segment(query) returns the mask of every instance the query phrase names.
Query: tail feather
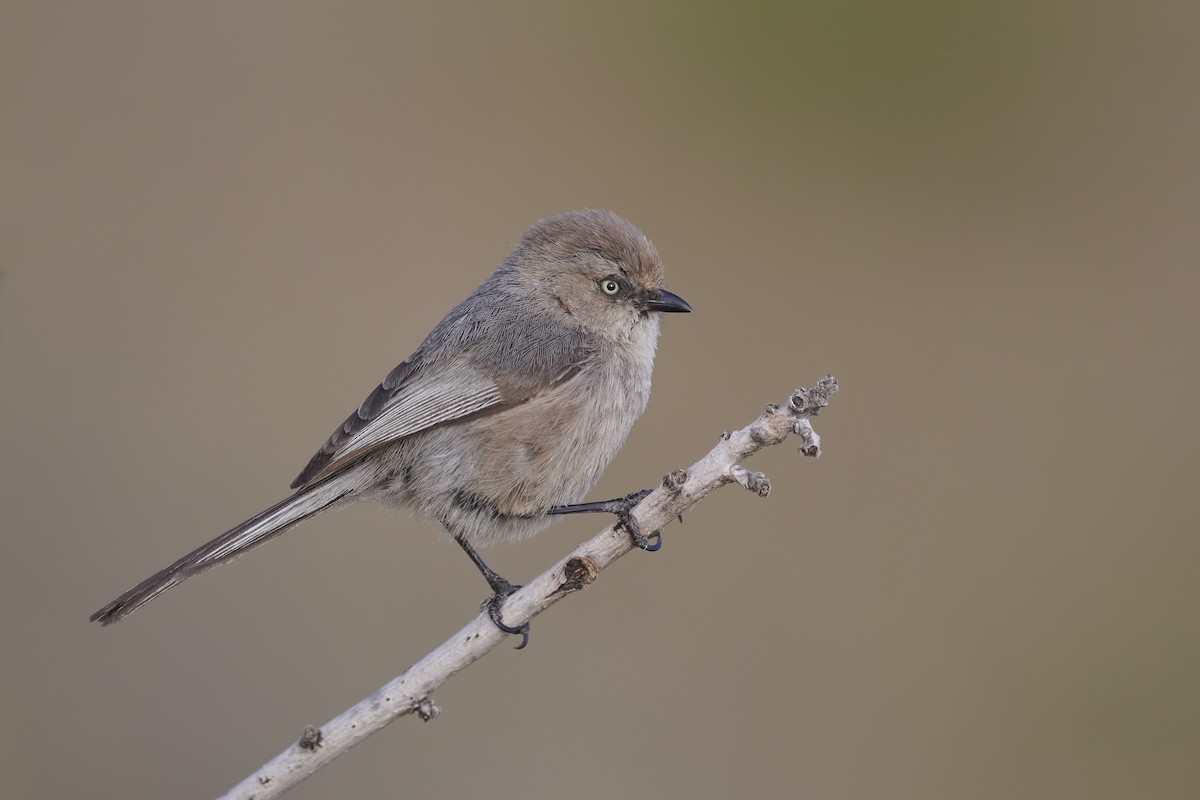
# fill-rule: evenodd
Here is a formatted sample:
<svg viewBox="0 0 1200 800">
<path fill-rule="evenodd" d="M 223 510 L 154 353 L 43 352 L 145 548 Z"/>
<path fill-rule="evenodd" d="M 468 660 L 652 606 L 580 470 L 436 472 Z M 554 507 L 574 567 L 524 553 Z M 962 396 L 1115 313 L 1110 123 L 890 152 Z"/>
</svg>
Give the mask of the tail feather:
<svg viewBox="0 0 1200 800">
<path fill-rule="evenodd" d="M 343 499 L 352 490 L 345 479 L 335 479 L 305 488 L 186 555 L 167 567 L 143 581 L 91 615 L 90 620 L 105 625 L 118 621 L 190 576 L 234 559 Z"/>
</svg>

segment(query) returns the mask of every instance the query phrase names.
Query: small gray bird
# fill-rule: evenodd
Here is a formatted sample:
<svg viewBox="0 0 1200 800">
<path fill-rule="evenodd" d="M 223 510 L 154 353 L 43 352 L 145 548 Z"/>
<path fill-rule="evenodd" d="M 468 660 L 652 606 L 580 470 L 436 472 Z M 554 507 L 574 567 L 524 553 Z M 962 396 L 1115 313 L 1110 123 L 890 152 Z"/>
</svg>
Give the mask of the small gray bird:
<svg viewBox="0 0 1200 800">
<path fill-rule="evenodd" d="M 524 539 L 545 529 L 555 514 L 595 511 L 616 513 L 639 547 L 658 549 L 640 533 L 629 511 L 645 492 L 601 503 L 579 503 L 623 444 L 648 401 L 661 312 L 690 312 L 689 303 L 664 288 L 664 269 L 654 246 L 634 225 L 610 211 L 586 210 L 562 214 L 536 223 L 522 237 L 506 261 L 434 328 L 414 354 L 397 366 L 329 438 L 292 484 L 294 494 L 185 556 L 117 598 L 90 617 L 104 625 L 114 623 L 188 577 L 239 556 L 319 512 L 353 500 L 369 500 L 410 508 L 420 516 L 440 521 L 481 571 L 494 593 L 487 610 L 500 629 L 527 637 L 528 626 L 510 627 L 501 620 L 501 605 L 516 588 L 487 566 L 475 550 L 498 541 Z"/>
</svg>

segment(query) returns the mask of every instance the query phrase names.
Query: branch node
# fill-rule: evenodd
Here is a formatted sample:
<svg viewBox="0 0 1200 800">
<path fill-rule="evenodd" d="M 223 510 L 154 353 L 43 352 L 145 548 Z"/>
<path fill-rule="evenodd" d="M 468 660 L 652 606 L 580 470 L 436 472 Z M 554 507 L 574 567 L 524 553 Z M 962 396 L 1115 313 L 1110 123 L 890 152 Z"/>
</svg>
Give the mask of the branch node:
<svg viewBox="0 0 1200 800">
<path fill-rule="evenodd" d="M 819 414 L 820 410 L 827 407 L 830 396 L 838 391 L 838 382 L 832 375 L 828 375 L 811 388 L 802 388 L 795 390 L 789 400 L 789 408 L 793 414 L 805 416 Z"/>
<path fill-rule="evenodd" d="M 304 730 L 301 737 L 298 742 L 298 747 L 303 750 L 310 751 L 314 751 L 322 745 L 323 741 L 323 734 L 320 728 L 312 725 L 307 725 Z"/>
<path fill-rule="evenodd" d="M 416 704 L 416 711 L 420 719 L 424 722 L 430 721 L 438 717 L 441 713 L 441 708 L 429 697 L 424 697 Z"/>
<path fill-rule="evenodd" d="M 689 477 L 686 470 L 681 469 L 675 470 L 663 477 L 662 485 L 665 489 L 673 493 L 679 493 Z"/>
<path fill-rule="evenodd" d="M 784 440 L 791 429 L 791 415 L 778 404 L 768 403 L 757 421 L 748 429 L 752 441 L 761 446 L 767 446 L 779 444 Z"/>
<path fill-rule="evenodd" d="M 576 556 L 569 559 L 564 566 L 564 579 L 557 589 L 551 593 L 550 597 L 556 597 L 569 593 L 582 590 L 592 583 L 598 576 L 599 568 L 595 562 L 589 556 Z"/>
<path fill-rule="evenodd" d="M 740 464 L 734 464 L 730 471 L 732 478 L 745 488 L 763 497 L 768 496 L 771 489 L 770 480 L 764 473 L 749 470 Z"/>
<path fill-rule="evenodd" d="M 807 418 L 796 420 L 794 432 L 801 437 L 802 443 L 798 450 L 803 456 L 816 458 L 820 456 L 821 452 L 820 446 L 821 442 L 820 437 L 816 432 Z"/>
</svg>

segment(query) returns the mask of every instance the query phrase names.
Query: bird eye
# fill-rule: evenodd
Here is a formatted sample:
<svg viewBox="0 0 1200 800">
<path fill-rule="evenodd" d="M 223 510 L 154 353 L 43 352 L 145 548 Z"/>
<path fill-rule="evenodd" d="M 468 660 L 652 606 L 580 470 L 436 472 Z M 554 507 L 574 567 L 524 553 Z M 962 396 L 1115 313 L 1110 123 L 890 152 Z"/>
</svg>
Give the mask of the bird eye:
<svg viewBox="0 0 1200 800">
<path fill-rule="evenodd" d="M 614 279 L 608 278 L 600 281 L 600 287 L 604 293 L 611 296 L 617 294 L 620 289 L 620 284 Z"/>
</svg>

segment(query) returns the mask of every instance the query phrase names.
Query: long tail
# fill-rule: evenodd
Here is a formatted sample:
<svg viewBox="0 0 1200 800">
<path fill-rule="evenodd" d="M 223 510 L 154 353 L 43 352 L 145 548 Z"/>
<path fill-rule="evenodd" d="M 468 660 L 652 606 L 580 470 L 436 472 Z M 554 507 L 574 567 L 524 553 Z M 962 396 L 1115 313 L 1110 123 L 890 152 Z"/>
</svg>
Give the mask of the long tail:
<svg viewBox="0 0 1200 800">
<path fill-rule="evenodd" d="M 346 497 L 355 484 L 344 474 L 322 483 L 305 488 L 188 554 L 142 582 L 91 615 L 90 620 L 105 625 L 118 621 L 190 576 L 231 560 L 262 544 Z"/>
</svg>

